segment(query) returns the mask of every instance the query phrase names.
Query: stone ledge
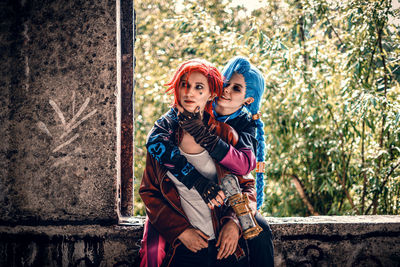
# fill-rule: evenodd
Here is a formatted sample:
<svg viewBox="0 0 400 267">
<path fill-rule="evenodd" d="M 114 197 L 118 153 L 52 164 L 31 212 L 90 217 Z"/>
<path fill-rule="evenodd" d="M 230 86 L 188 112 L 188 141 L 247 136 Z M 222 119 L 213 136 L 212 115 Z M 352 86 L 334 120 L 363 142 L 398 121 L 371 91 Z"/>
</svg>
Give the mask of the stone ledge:
<svg viewBox="0 0 400 267">
<path fill-rule="evenodd" d="M 10 235 L 30 234 L 31 235 L 45 235 L 49 237 L 49 238 L 62 235 L 63 236 L 68 236 L 80 238 L 87 237 L 101 237 L 105 239 L 112 238 L 112 239 L 124 237 L 125 238 L 141 238 L 142 236 L 143 226 L 122 226 L 118 225 L 112 226 L 88 225 L 73 225 L 51 226 L 20 226 L 0 226 L 0 235 L 6 233 Z"/>
<path fill-rule="evenodd" d="M 274 237 L 275 261 L 275 266 L 395 266 L 400 266 L 400 216 L 311 216 L 313 217 L 265 218 L 269 221 Z"/>
<path fill-rule="evenodd" d="M 272 224 L 318 224 L 322 223 L 327 224 L 332 223 L 336 223 L 343 224 L 341 223 L 352 224 L 356 223 L 365 224 L 371 224 L 394 223 L 400 223 L 400 215 L 364 215 L 362 216 L 321 216 L 299 217 L 264 217 Z"/>
<path fill-rule="evenodd" d="M 274 235 L 275 257 L 276 266 L 400 266 L 400 216 L 318 216 L 302 218 L 297 217 L 287 218 L 279 218 L 267 217 Z M 15 226 L 0 226 L 0 266 L 112 266 L 136 266 L 143 228 L 141 225 L 115 225 L 111 226 L 91 225 L 57 225 L 27 226 L 19 225 Z"/>
<path fill-rule="evenodd" d="M 300 217 L 287 217 L 283 218 L 271 217 L 265 217 L 270 224 L 275 237 L 290 235 L 295 236 L 306 234 L 311 235 L 311 234 L 337 236 L 338 235 L 343 236 L 347 235 L 358 236 L 364 234 L 375 235 L 379 236 L 383 232 L 389 235 L 400 234 L 400 216 L 384 215 L 380 216 L 322 216 Z"/>
</svg>

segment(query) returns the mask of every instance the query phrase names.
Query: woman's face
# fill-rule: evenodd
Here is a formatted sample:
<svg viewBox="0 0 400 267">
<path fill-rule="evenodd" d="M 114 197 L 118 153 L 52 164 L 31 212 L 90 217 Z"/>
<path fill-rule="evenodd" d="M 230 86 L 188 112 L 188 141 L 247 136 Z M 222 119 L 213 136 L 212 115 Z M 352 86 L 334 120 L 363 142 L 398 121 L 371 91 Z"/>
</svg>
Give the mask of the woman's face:
<svg viewBox="0 0 400 267">
<path fill-rule="evenodd" d="M 199 72 L 192 72 L 187 80 L 187 74 L 183 75 L 180 82 L 179 87 L 179 101 L 181 106 L 190 112 L 195 112 L 196 107 L 200 107 L 200 111 L 203 112 L 207 102 L 212 100 L 213 96 L 211 94 L 209 87 L 207 78 L 203 74 Z"/>
<path fill-rule="evenodd" d="M 217 103 L 216 112 L 221 115 L 228 115 L 233 113 L 243 106 L 241 105 L 248 104 L 252 103 L 255 100 L 251 97 L 245 98 L 246 92 L 246 85 L 244 77 L 242 74 L 234 73 L 224 88 L 221 97 L 219 97 Z"/>
</svg>

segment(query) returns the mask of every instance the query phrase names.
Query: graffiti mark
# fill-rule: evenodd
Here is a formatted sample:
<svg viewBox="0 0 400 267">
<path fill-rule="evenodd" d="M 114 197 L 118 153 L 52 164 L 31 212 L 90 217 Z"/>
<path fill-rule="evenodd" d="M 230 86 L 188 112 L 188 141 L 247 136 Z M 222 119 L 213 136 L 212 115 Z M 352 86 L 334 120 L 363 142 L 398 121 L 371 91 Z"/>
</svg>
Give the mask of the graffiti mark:
<svg viewBox="0 0 400 267">
<path fill-rule="evenodd" d="M 74 141 L 79 137 L 79 134 L 75 134 L 74 136 L 62 144 L 58 146 L 55 149 L 54 148 L 52 152 L 56 152 L 63 148 L 64 147 L 70 144 Z"/>
<path fill-rule="evenodd" d="M 71 125 L 75 125 L 74 124 L 77 119 L 82 113 L 86 108 L 88 105 L 90 101 L 90 98 L 86 98 L 85 102 L 83 104 L 77 113 L 77 114 L 74 115 L 70 122 L 68 122 L 67 126 L 66 124 L 66 129 L 72 128 L 71 127 Z"/>
<path fill-rule="evenodd" d="M 69 145 L 79 138 L 79 134 L 76 134 L 66 140 L 65 140 L 70 133 L 84 122 L 94 115 L 97 111 L 97 109 L 92 110 L 87 114 L 85 116 L 81 117 L 84 112 L 87 108 L 90 102 L 90 98 L 88 96 L 82 105 L 79 109 L 75 115 L 75 107 L 76 103 L 75 98 L 75 92 L 73 92 L 71 102 L 72 100 L 72 117 L 68 122 L 66 119 L 58 104 L 54 100 L 50 99 L 49 103 L 53 108 L 61 123 L 63 129 L 63 133 L 56 139 L 59 139 L 61 143 L 56 146 L 51 152 L 56 152 Z M 43 122 L 39 121 L 37 125 L 40 130 L 44 132 L 51 137 L 54 137 L 50 132 L 47 127 Z"/>
<path fill-rule="evenodd" d="M 26 91 L 29 91 L 30 85 L 30 68 L 29 57 L 29 53 L 23 53 L 25 54 L 24 58 L 25 62 L 25 87 Z M 22 33 L 24 37 L 24 43 L 26 44 L 31 40 L 29 36 L 29 27 L 27 22 L 26 22 L 24 23 L 23 24 L 24 28 Z"/>
<path fill-rule="evenodd" d="M 40 130 L 48 135 L 48 136 L 53 137 L 52 135 L 45 124 L 45 123 L 42 122 L 42 121 L 38 121 L 40 122 L 37 122 L 37 126 Z"/>
<path fill-rule="evenodd" d="M 75 91 L 73 91 L 72 96 L 72 114 L 74 117 L 75 113 Z"/>
<path fill-rule="evenodd" d="M 60 119 L 62 124 L 65 125 L 66 123 L 65 118 L 63 114 L 58 106 L 54 101 L 50 99 L 49 102 L 49 103 L 53 108 Z"/>
<path fill-rule="evenodd" d="M 68 134 L 74 129 L 84 122 L 86 120 L 96 113 L 97 111 L 97 109 L 95 109 L 85 116 L 80 120 L 76 123 L 68 128 L 66 132 L 60 137 L 61 139 L 65 137 Z"/>
</svg>

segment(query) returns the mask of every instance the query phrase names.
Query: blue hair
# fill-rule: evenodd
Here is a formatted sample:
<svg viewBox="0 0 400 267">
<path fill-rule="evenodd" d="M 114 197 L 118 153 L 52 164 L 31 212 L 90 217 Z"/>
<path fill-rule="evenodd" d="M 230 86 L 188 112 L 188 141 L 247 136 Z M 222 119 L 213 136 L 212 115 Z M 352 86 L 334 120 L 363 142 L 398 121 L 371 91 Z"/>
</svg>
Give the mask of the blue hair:
<svg viewBox="0 0 400 267">
<path fill-rule="evenodd" d="M 222 73 L 224 77 L 224 88 L 234 73 L 242 74 L 246 84 L 246 93 L 245 98 L 251 97 L 255 100 L 250 104 L 245 106 L 252 115 L 258 114 L 261 104 L 261 100 L 265 87 L 265 81 L 261 72 L 261 71 L 252 65 L 246 57 L 237 56 L 230 60 L 225 67 Z M 260 116 L 252 116 L 257 119 L 255 121 L 257 129 L 256 134 L 256 138 L 258 142 L 256 154 L 257 162 L 265 162 L 265 154 L 264 126 Z M 264 176 L 263 172 L 256 172 L 257 209 L 260 209 L 264 201 Z"/>
</svg>

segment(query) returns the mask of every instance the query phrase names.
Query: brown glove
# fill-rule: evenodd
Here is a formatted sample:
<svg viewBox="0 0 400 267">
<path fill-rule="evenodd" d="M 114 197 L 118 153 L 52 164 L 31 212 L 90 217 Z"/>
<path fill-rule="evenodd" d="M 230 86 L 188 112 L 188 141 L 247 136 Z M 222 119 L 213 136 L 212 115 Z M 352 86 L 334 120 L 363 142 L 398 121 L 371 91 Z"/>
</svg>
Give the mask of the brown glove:
<svg viewBox="0 0 400 267">
<path fill-rule="evenodd" d="M 195 189 L 199 192 L 200 195 L 206 203 L 210 203 L 212 199 L 217 198 L 215 197 L 219 194 L 217 193 L 222 190 L 219 185 L 204 177 L 198 177 L 194 184 Z"/>
<path fill-rule="evenodd" d="M 200 112 L 190 112 L 185 110 L 181 113 L 179 113 L 178 117 L 180 126 L 191 135 L 194 137 L 195 141 L 203 147 L 209 152 L 213 152 L 215 145 L 219 142 L 220 137 L 213 134 L 208 129 L 204 124 L 201 118 Z"/>
</svg>

